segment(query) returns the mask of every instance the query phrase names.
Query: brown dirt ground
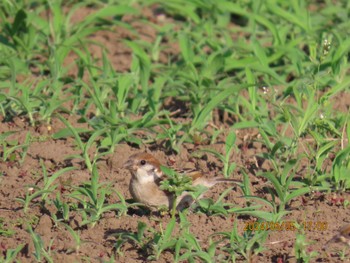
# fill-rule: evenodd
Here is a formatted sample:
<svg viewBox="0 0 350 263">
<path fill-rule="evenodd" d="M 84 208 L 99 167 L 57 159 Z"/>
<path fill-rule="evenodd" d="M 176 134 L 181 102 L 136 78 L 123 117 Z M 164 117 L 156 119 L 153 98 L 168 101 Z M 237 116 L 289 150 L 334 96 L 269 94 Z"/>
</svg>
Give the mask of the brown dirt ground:
<svg viewBox="0 0 350 263">
<path fill-rule="evenodd" d="M 139 212 L 131 211 L 126 215 L 119 216 L 111 212 L 105 214 L 94 227 L 80 227 L 79 222 L 83 221 L 78 212 L 73 211 L 70 216 L 70 226 L 81 235 L 82 243 L 78 252 L 74 252 L 75 242 L 69 232 L 60 225 L 55 225 L 50 215 L 57 212 L 52 204 L 42 208 L 35 200 L 30 206 L 28 213 L 24 213 L 22 206 L 15 198 L 24 197 L 31 185 L 43 186 L 40 160 L 43 160 L 49 174 L 71 165 L 79 169 L 63 174 L 61 182 L 56 182 L 63 197 L 72 190 L 70 186 L 76 186 L 89 180 L 90 175 L 79 160 L 66 160 L 67 155 L 80 153 L 72 139 L 51 140 L 50 135 L 65 127 L 57 118 L 52 120 L 50 132 L 45 125 L 33 128 L 29 126 L 28 121 L 17 117 L 11 122 L 0 122 L 0 132 L 19 131 L 10 138 L 23 142 L 26 134 L 30 132 L 35 141 L 30 144 L 27 155 L 22 165 L 17 162 L 0 162 L 0 170 L 3 176 L 0 177 L 0 215 L 4 228 L 15 231 L 11 237 L 0 236 L 0 253 L 4 255 L 8 249 L 14 248 L 21 244 L 26 244 L 17 258 L 22 262 L 34 262 L 34 246 L 30 236 L 26 230 L 26 223 L 31 222 L 36 233 L 40 234 L 46 247 L 53 241 L 51 249 L 55 262 L 100 262 L 110 259 L 116 239 L 110 233 L 136 232 L 138 222 L 141 221 L 152 227 L 159 228 L 159 220 L 164 227 L 170 219 L 169 215 L 159 216 L 143 215 Z M 331 243 L 326 252 L 321 248 L 343 224 L 349 223 L 350 211 L 340 202 L 336 204 L 334 194 L 316 194 L 293 200 L 288 208 L 291 213 L 285 219 L 293 221 L 323 221 L 328 223 L 327 231 L 306 231 L 306 236 L 310 244 L 307 249 L 308 254 L 315 251 L 319 254 L 311 261 L 316 262 L 337 262 L 341 260 L 336 251 L 344 246 Z M 131 154 L 145 150 L 151 152 L 166 164 L 174 163 L 175 167 L 194 166 L 199 167 L 211 177 L 221 173 L 222 164 L 210 154 L 201 159 L 194 159 L 189 156 L 198 146 L 184 144 L 181 155 L 166 156 L 161 147 L 152 151 L 144 146 L 139 149 L 126 144 L 121 144 L 116 147 L 114 155 L 102 159 L 98 164 L 101 182 L 108 182 L 128 200 L 130 196 L 128 186 L 131 175 L 121 167 Z M 251 190 L 254 195 L 270 198 L 265 189 L 267 182 L 254 174 L 260 169 L 270 169 L 269 163 L 257 159 L 256 155 L 267 150 L 254 139 L 257 131 L 247 130 L 236 133 L 239 150 L 232 157 L 239 167 L 244 167 L 248 171 L 251 184 Z M 235 220 L 241 235 L 246 223 L 254 218 L 232 214 L 227 217 L 213 216 L 197 213 L 189 213 L 188 218 L 191 224 L 190 228 L 203 247 L 208 247 L 210 235 L 216 232 L 230 231 Z M 271 232 L 265 244 L 266 250 L 253 257 L 252 262 L 295 262 L 294 247 L 297 231 L 285 231 L 283 232 Z M 136 38 L 121 29 L 114 32 L 99 32 L 90 38 L 108 47 L 111 62 L 117 71 L 127 71 L 131 62 L 131 51 L 122 44 L 121 40 L 126 35 L 131 38 Z M 146 262 L 147 260 L 134 244 L 128 243 L 122 247 L 123 255 L 117 255 L 116 262 Z M 140 33 L 143 40 L 150 41 L 155 38 L 154 29 L 144 24 L 136 24 L 130 23 Z M 245 207 L 247 202 L 240 197 L 240 190 L 235 189 L 226 196 L 227 202 L 232 203 L 237 207 Z M 350 101 L 348 94 L 340 94 L 335 100 L 335 109 L 346 112 Z M 227 186 L 219 185 L 207 194 L 215 200 Z M 172 255 L 166 251 L 157 262 L 172 262 Z M 208 147 L 223 152 L 223 135 L 217 144 Z M 144 18 L 157 22 L 151 10 L 145 10 Z M 165 50 L 160 57 L 165 61 L 170 52 L 174 52 L 175 48 L 170 51 Z M 67 118 L 74 126 L 78 126 L 76 117 L 72 116 Z M 93 46 L 91 50 L 96 57 L 100 56 L 98 47 Z M 118 202 L 118 198 L 112 194 L 108 203 Z M 73 54 L 66 61 L 67 65 L 71 64 L 75 58 Z M 81 10 L 80 17 L 84 17 L 91 10 Z M 349 193 L 344 193 L 340 196 L 346 200 L 350 200 Z M 164 23 L 164 17 L 158 16 L 160 23 Z M 242 175 L 238 173 L 234 178 L 241 179 Z M 237 262 L 244 262 L 243 258 L 238 258 Z M 70 74 L 76 73 L 72 66 Z M 64 181 L 69 181 L 69 186 L 65 185 Z"/>
</svg>

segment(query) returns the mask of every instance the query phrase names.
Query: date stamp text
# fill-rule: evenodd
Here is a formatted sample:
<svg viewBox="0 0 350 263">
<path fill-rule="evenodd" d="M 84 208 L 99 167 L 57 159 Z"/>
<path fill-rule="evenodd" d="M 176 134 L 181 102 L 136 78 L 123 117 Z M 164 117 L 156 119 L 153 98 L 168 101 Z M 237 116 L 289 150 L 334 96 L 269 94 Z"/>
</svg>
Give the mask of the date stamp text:
<svg viewBox="0 0 350 263">
<path fill-rule="evenodd" d="M 326 231 L 328 228 L 328 222 L 322 221 L 305 221 L 297 223 L 298 222 L 292 221 L 274 222 L 270 222 L 264 221 L 260 222 L 248 221 L 250 222 L 245 222 L 244 229 L 244 231 L 295 231 L 299 229 L 301 229 L 305 231 Z"/>
</svg>

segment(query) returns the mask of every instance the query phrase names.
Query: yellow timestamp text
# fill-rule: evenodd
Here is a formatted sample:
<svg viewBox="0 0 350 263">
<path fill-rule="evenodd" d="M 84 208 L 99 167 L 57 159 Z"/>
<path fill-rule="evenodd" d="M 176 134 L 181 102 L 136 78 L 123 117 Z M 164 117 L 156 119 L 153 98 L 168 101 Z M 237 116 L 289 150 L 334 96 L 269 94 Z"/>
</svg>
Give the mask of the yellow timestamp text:
<svg viewBox="0 0 350 263">
<path fill-rule="evenodd" d="M 324 231 L 328 230 L 328 222 L 324 221 L 306 221 L 300 222 L 298 223 L 294 221 L 272 222 L 263 221 L 259 222 L 253 221 L 247 221 L 249 222 L 245 222 L 244 229 L 244 231 L 295 231 L 299 229 L 306 231 Z"/>
</svg>

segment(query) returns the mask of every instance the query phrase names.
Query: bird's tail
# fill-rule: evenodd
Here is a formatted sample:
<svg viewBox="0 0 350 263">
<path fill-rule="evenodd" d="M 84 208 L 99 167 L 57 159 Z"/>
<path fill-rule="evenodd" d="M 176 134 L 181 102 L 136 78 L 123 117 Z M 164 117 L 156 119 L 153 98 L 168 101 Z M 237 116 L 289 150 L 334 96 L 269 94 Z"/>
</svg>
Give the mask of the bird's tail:
<svg viewBox="0 0 350 263">
<path fill-rule="evenodd" d="M 214 181 L 215 179 L 216 183 L 230 183 L 241 184 L 242 182 L 238 180 L 231 179 L 225 178 L 215 178 Z"/>
<path fill-rule="evenodd" d="M 231 183 L 239 185 L 243 182 L 237 180 L 224 178 L 220 177 L 221 178 L 204 179 L 200 178 L 199 180 L 194 181 L 194 185 L 196 185 L 200 184 L 204 186 L 209 188 L 217 184 L 218 183 Z"/>
</svg>

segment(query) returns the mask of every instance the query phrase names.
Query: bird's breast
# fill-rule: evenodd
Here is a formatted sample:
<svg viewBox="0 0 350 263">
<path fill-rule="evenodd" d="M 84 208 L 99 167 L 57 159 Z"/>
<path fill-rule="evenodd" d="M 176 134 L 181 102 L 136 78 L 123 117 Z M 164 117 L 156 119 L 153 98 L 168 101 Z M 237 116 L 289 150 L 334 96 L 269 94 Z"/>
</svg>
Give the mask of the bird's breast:
<svg viewBox="0 0 350 263">
<path fill-rule="evenodd" d="M 172 196 L 167 194 L 159 188 L 159 186 L 153 182 L 154 183 L 139 183 L 136 179 L 132 179 L 130 183 L 130 192 L 132 196 L 135 200 L 144 204 L 148 206 L 152 206 L 157 207 L 162 206 L 171 207 L 172 200 Z"/>
</svg>

